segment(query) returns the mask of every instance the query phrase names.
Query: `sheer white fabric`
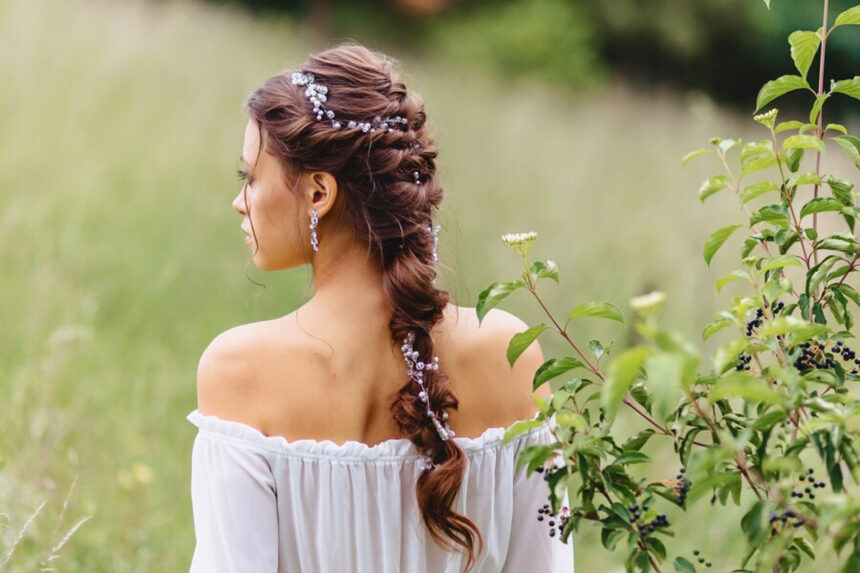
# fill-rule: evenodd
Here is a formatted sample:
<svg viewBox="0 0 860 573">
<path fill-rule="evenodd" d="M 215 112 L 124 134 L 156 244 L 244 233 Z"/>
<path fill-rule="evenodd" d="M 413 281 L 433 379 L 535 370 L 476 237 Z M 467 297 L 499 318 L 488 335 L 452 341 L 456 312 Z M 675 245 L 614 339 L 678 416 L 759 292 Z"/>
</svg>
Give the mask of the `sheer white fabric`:
<svg viewBox="0 0 860 573">
<path fill-rule="evenodd" d="M 186 418 L 199 428 L 193 445 L 191 488 L 196 544 L 190 568 L 191 573 L 284 573 L 459 573 L 464 569 L 465 556 L 439 548 L 427 534 L 415 498 L 415 482 L 426 460 L 408 439 L 392 439 L 373 446 L 352 440 L 340 445 L 328 440 L 297 440 L 291 442 L 280 436 L 267 436 L 252 426 L 203 414 L 195 409 Z M 547 502 L 548 487 L 538 472 L 526 477 L 525 468 L 515 469 L 516 455 L 527 445 L 554 442 L 548 421 L 502 445 L 505 428 L 488 428 L 479 438 L 454 437 L 469 458 L 465 477 L 456 500 L 456 510 L 472 519 L 480 528 L 485 544 L 474 568 L 474 573 L 573 573 L 572 537 L 568 544 L 548 535 L 547 521 L 537 522 L 537 509 Z"/>
</svg>

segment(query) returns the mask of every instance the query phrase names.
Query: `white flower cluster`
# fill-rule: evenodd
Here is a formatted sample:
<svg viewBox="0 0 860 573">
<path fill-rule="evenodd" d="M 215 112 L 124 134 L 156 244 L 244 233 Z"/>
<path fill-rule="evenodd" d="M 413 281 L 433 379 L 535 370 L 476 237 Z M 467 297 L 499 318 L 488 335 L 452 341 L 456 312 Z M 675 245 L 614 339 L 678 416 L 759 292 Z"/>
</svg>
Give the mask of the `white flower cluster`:
<svg viewBox="0 0 860 573">
<path fill-rule="evenodd" d="M 341 129 L 359 129 L 363 132 L 372 132 L 378 129 L 393 131 L 392 125 L 402 124 L 407 126 L 408 120 L 403 116 L 391 116 L 384 118 L 376 115 L 371 122 L 364 122 L 351 120 L 344 122 L 335 119 L 335 115 L 333 111 L 326 108 L 323 104 L 327 99 L 328 87 L 314 82 L 314 75 L 310 73 L 303 73 L 296 71 L 291 74 L 291 81 L 293 85 L 307 86 L 304 94 L 312 103 L 315 116 L 318 121 L 326 118 L 331 121 L 332 128 Z"/>
<path fill-rule="evenodd" d="M 525 257 L 528 251 L 537 238 L 537 232 L 527 232 L 525 233 L 521 233 L 507 234 L 502 236 L 502 240 L 504 244 L 513 248 L 524 257 Z"/>
</svg>

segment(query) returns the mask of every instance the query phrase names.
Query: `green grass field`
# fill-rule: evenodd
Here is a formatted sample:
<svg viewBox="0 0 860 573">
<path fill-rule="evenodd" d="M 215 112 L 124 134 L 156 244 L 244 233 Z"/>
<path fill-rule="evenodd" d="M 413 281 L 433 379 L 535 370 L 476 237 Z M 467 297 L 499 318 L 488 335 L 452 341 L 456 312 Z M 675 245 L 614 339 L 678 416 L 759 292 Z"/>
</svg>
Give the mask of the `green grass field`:
<svg viewBox="0 0 860 573">
<path fill-rule="evenodd" d="M 191 446 L 195 429 L 184 417 L 195 405 L 195 370 L 200 353 L 215 335 L 234 325 L 287 313 L 307 299 L 308 268 L 273 274 L 254 269 L 230 204 L 238 185 L 234 175 L 246 119 L 240 106 L 245 96 L 269 75 L 301 63 L 311 51 L 306 32 L 288 21 L 256 20 L 237 10 L 190 3 L 2 0 L 0 4 L 0 245 L 0 560 L 14 544 L 9 571 L 34 571 L 77 520 L 90 516 L 50 563 L 60 571 L 187 571 L 194 541 L 189 489 Z M 663 319 L 695 340 L 720 303 L 727 303 L 735 284 L 718 296 L 712 280 L 734 267 L 737 243 L 730 243 L 708 270 L 700 253 L 709 232 L 740 218 L 733 198 L 716 197 L 701 207 L 694 193 L 705 176 L 718 172 L 706 159 L 681 169 L 679 158 L 714 135 L 761 138 L 752 121 L 714 107 L 703 94 L 660 93 L 615 82 L 574 100 L 543 85 L 512 83 L 459 62 L 403 57 L 407 84 L 424 96 L 440 147 L 439 166 L 447 196 L 439 215 L 441 279 L 462 306 L 472 306 L 488 282 L 516 278 L 518 257 L 500 243 L 500 234 L 534 230 L 541 235 L 531 254 L 559 262 L 562 286 L 546 287 L 545 295 L 560 315 L 584 300 L 604 299 L 626 310 L 629 297 L 658 287 L 670 295 Z M 685 536 L 669 543 L 670 556 L 698 547 L 712 559 L 718 572 L 730 569 L 742 540 L 736 512 L 701 507 L 690 514 L 668 511 Z M 606 554 L 593 530 L 576 537 L 577 571 L 620 571 L 621 554 Z M 617 347 L 629 342 L 624 327 L 584 321 L 576 338 L 615 338 Z M 544 319 L 524 295 L 511 297 L 503 306 L 532 324 Z M 826 156 L 824 168 L 847 174 L 849 163 Z M 541 341 L 548 356 L 565 349 L 549 337 Z M 674 468 L 670 448 L 653 454 Z M 45 499 L 20 542 L 16 535 Z M 360 38 L 368 47 L 386 50 L 384 43 Z M 618 433 L 637 424 L 622 421 Z"/>
</svg>

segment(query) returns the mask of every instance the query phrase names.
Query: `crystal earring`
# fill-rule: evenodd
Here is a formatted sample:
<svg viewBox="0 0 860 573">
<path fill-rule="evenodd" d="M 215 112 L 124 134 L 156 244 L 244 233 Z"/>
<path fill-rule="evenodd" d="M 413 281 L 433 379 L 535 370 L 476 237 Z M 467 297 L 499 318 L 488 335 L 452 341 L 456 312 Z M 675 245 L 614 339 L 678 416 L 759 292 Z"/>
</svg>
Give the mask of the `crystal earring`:
<svg viewBox="0 0 860 573">
<path fill-rule="evenodd" d="M 312 209 L 310 224 L 311 234 L 311 239 L 310 239 L 312 247 L 315 252 L 319 252 L 319 243 L 316 230 L 318 223 L 318 213 L 316 209 Z"/>
</svg>

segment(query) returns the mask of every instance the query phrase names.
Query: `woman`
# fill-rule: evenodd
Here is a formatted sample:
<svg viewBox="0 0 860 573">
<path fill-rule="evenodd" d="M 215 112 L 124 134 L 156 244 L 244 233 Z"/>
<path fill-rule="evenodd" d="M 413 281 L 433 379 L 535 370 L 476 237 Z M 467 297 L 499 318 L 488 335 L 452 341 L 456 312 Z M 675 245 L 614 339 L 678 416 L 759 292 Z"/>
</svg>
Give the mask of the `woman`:
<svg viewBox="0 0 860 573">
<path fill-rule="evenodd" d="M 241 157 L 243 185 L 233 204 L 260 270 L 282 270 L 310 263 L 313 269 L 314 296 L 285 317 L 235 327 L 216 337 L 201 356 L 198 371 L 198 407 L 187 418 L 199 427 L 192 454 L 192 498 L 197 544 L 190 569 L 194 572 L 478 572 L 572 571 L 572 553 L 537 512 L 547 501 L 548 490 L 540 475 L 515 466 L 516 456 L 525 447 L 555 440 L 546 422 L 502 445 L 504 430 L 518 420 L 536 417 L 531 378 L 544 357 L 535 342 L 511 369 L 504 357 L 509 339 L 527 326 L 512 314 L 493 309 L 479 325 L 474 309 L 451 305 L 449 292 L 436 287 L 436 235 L 430 212 L 444 196 L 436 175 L 436 148 L 426 125 L 422 99 L 405 88 L 387 57 L 350 42 L 311 56 L 305 66 L 269 78 L 246 102 L 249 115 Z M 546 385 L 537 393 L 548 398 Z"/>
</svg>

